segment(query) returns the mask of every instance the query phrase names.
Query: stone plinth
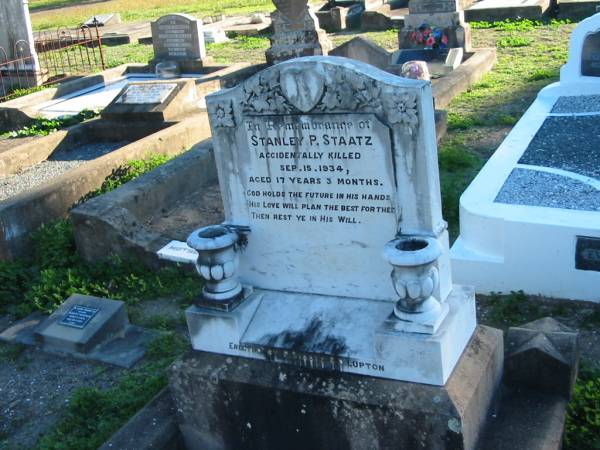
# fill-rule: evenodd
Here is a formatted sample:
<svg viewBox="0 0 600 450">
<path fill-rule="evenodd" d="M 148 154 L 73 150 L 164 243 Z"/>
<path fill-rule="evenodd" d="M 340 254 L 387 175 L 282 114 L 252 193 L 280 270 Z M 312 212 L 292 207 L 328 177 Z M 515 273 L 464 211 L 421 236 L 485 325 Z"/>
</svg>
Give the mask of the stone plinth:
<svg viewBox="0 0 600 450">
<path fill-rule="evenodd" d="M 440 450 L 445 449 L 474 449 L 482 428 L 488 417 L 502 372 L 503 351 L 501 331 L 486 327 L 479 327 L 445 387 L 440 387 L 296 367 L 238 357 L 230 357 L 201 352 L 192 352 L 173 366 L 170 381 L 182 434 L 188 449 L 344 449 L 364 449 L 383 448 Z"/>
<path fill-rule="evenodd" d="M 277 10 L 271 14 L 274 34 L 271 38 L 271 48 L 265 52 L 268 64 L 275 64 L 289 59 L 306 56 L 313 56 L 326 55 L 332 46 L 327 37 L 326 32 L 319 28 L 317 19 L 313 12 L 309 10 L 308 0 L 273 0 Z"/>
</svg>

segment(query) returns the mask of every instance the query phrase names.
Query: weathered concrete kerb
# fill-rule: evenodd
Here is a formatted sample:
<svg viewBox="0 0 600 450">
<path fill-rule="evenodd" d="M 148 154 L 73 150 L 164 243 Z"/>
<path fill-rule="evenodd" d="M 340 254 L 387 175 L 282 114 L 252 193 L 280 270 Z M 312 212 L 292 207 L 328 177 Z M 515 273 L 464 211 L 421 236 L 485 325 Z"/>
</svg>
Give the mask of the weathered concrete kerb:
<svg viewBox="0 0 600 450">
<path fill-rule="evenodd" d="M 115 169 L 131 160 L 142 159 L 152 154 L 176 155 L 190 148 L 195 144 L 210 137 L 210 132 L 207 115 L 203 113 L 198 113 L 181 122 L 145 137 L 99 158 L 84 164 L 58 177 L 43 185 L 0 202 L 0 259 L 8 259 L 27 254 L 30 250 L 30 233 L 45 223 L 65 217 L 72 206 L 88 193 L 100 187 L 103 182 Z M 104 133 L 115 135 L 135 137 L 131 135 L 132 124 L 110 124 L 106 122 L 99 129 L 104 128 Z"/>
</svg>

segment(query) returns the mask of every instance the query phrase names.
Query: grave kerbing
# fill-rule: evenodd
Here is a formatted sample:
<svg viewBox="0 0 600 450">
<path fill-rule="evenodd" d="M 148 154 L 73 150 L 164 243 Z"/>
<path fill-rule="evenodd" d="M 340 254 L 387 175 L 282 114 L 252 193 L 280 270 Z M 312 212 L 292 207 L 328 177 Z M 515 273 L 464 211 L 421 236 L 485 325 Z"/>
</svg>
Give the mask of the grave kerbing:
<svg viewBox="0 0 600 450">
<path fill-rule="evenodd" d="M 461 282 L 474 284 L 479 293 L 522 291 L 528 294 L 599 302 L 597 286 L 600 281 L 600 171 L 598 167 L 598 138 L 600 126 L 600 52 L 597 45 L 600 32 L 600 13 L 578 23 L 571 36 L 568 61 L 561 69 L 560 82 L 546 86 L 463 194 L 460 201 L 460 235 L 452 247 L 453 276 Z"/>
</svg>

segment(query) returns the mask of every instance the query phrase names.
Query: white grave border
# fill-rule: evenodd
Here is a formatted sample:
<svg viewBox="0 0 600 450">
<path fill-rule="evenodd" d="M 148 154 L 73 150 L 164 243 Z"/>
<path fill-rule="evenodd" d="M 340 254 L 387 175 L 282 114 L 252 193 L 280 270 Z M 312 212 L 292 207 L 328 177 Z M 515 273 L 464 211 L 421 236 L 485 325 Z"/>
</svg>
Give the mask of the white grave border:
<svg viewBox="0 0 600 450">
<path fill-rule="evenodd" d="M 240 153 L 248 150 L 240 144 L 247 142 L 244 128 L 239 125 L 248 117 L 279 115 L 342 114 L 373 114 L 390 129 L 396 184 L 396 211 L 399 234 L 432 236 L 439 239 L 443 248 L 448 249 L 447 224 L 442 217 L 436 133 L 434 126 L 422 126 L 423 123 L 435 124 L 433 101 L 430 82 L 400 78 L 361 62 L 339 57 L 312 56 L 286 61 L 270 67 L 233 88 L 220 91 L 207 97 L 207 107 L 215 141 L 215 157 L 219 173 L 226 173 L 225 167 L 238 167 Z M 234 205 L 246 205 L 243 186 L 239 177 L 232 183 L 220 176 L 226 222 L 244 226 L 250 226 L 250 212 L 247 206 L 234 211 Z M 444 302 L 452 288 L 447 249 L 438 262 L 441 274 L 445 274 L 440 281 L 440 292 L 435 296 Z M 311 84 L 310 97 L 302 95 L 298 87 Z M 393 149 L 401 149 L 403 157 L 399 153 Z"/>
<path fill-rule="evenodd" d="M 573 32 L 570 39 L 568 61 L 561 69 L 560 74 L 560 83 L 562 87 L 583 82 L 593 82 L 598 85 L 599 77 L 589 76 L 582 75 L 582 64 L 583 48 L 586 38 L 591 35 L 596 33 L 600 33 L 600 12 L 581 21 Z M 581 94 L 585 94 L 585 90 L 581 88 Z"/>
</svg>

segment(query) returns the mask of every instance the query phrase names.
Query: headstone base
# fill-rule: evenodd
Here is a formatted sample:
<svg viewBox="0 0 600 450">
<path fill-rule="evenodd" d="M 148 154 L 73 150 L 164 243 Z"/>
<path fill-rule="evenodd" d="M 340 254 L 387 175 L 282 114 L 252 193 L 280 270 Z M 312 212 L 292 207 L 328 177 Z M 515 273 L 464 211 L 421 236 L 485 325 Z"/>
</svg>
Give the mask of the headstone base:
<svg viewBox="0 0 600 450">
<path fill-rule="evenodd" d="M 193 351 L 174 364 L 170 379 L 170 385 L 178 413 L 180 429 L 188 449 L 304 449 L 361 449 L 385 448 L 442 450 L 447 449 L 474 449 L 485 423 L 492 411 L 503 368 L 503 347 L 501 331 L 480 325 L 446 385 L 442 387 L 341 373 L 327 372 L 258 360 Z"/>
<path fill-rule="evenodd" d="M 323 369 L 415 382 L 442 385 L 447 381 L 476 329 L 475 299 L 473 289 L 456 285 L 446 302 L 449 309 L 448 315 L 435 334 L 398 331 L 402 322 L 392 316 L 393 303 L 362 299 L 353 299 L 262 290 L 257 289 L 237 307 L 229 312 L 194 306 L 185 311 L 193 349 L 235 356 L 243 356 Z"/>
</svg>

